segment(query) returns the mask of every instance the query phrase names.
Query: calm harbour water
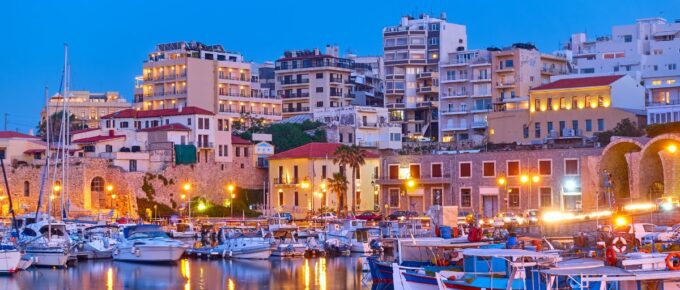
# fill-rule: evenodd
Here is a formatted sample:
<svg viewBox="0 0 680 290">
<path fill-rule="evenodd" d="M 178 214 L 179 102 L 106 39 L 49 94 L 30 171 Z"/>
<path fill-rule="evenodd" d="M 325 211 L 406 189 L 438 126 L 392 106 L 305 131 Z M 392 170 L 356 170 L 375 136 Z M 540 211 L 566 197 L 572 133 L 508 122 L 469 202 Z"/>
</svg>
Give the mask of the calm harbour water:
<svg viewBox="0 0 680 290">
<path fill-rule="evenodd" d="M 349 257 L 319 258 L 272 258 L 268 260 L 226 260 L 182 259 L 179 263 L 168 265 L 138 264 L 108 260 L 90 261 L 81 261 L 76 265 L 66 269 L 34 268 L 16 273 L 11 276 L 0 276 L 0 290 L 29 289 L 149 289 L 324 289 L 371 289 L 370 282 L 362 282 L 361 263 L 365 257 L 354 255 Z"/>
</svg>

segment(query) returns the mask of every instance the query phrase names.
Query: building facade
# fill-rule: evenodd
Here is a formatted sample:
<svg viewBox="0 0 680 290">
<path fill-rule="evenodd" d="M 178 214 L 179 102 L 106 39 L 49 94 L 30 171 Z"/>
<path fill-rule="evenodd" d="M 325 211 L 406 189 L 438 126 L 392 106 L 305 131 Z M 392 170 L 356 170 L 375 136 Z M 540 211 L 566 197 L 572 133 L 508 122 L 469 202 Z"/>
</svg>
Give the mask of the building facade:
<svg viewBox="0 0 680 290">
<path fill-rule="evenodd" d="M 643 96 L 644 88 L 631 77 L 624 75 L 613 76 L 564 78 L 555 81 L 532 89 L 527 104 L 528 108 L 507 109 L 500 112 L 495 112 L 489 116 L 489 142 L 496 143 L 539 144 L 576 141 L 580 143 L 594 136 L 594 133 L 613 129 L 622 119 L 628 119 L 641 127 L 645 125 Z"/>
<path fill-rule="evenodd" d="M 0 131 L 0 157 L 6 166 L 18 164 L 41 165 L 45 163 L 44 161 L 46 150 L 46 143 L 42 141 L 39 137 L 12 131 Z"/>
<path fill-rule="evenodd" d="M 119 111 L 131 108 L 132 104 L 128 102 L 125 98 L 119 96 L 118 92 L 113 92 L 97 93 L 86 91 L 71 91 L 69 97 L 65 98 L 61 95 L 57 94 L 49 98 L 47 106 L 42 109 L 41 114 L 41 122 L 45 120 L 47 116 L 51 116 L 55 113 L 63 111 L 65 105 L 67 105 L 69 113 L 74 115 L 75 128 L 96 128 L 99 124 L 100 117 L 106 115 Z"/>
<path fill-rule="evenodd" d="M 384 91 L 384 59 L 380 56 L 362 56 L 348 55 L 348 57 L 354 61 L 354 68 L 351 73 L 350 78 L 350 82 L 353 87 L 353 96 L 352 105 L 378 107 L 383 107 Z"/>
<path fill-rule="evenodd" d="M 170 109 L 188 106 L 202 108 L 221 116 L 229 117 L 234 122 L 242 122 L 250 118 L 261 118 L 267 121 L 276 121 L 281 119 L 281 101 L 271 96 L 262 94 L 259 81 L 258 74 L 253 72 L 252 64 L 245 62 L 243 57 L 240 53 L 227 51 L 220 45 L 207 45 L 197 42 L 177 42 L 157 45 L 155 51 L 150 54 L 143 65 L 142 82 L 136 86 L 134 108 L 141 110 Z"/>
<path fill-rule="evenodd" d="M 443 13 L 439 19 L 424 14 L 417 18 L 406 16 L 402 17 L 399 26 L 385 27 L 383 31 L 383 36 L 385 71 L 385 97 L 384 104 L 390 111 L 390 121 L 401 124 L 404 136 L 410 138 L 424 137 L 434 140 L 438 140 L 439 126 L 438 110 L 439 106 L 439 62 L 448 62 L 449 53 L 466 50 L 467 46 L 466 26 L 446 22 L 446 17 Z"/>
<path fill-rule="evenodd" d="M 309 143 L 300 147 L 272 155 L 269 159 L 269 181 L 270 187 L 269 198 L 270 206 L 278 211 L 291 212 L 297 217 L 303 217 L 308 213 L 325 209 L 338 210 L 339 204 L 337 194 L 331 191 L 327 180 L 332 178 L 334 173 L 341 172 L 341 167 L 333 162 L 334 152 L 342 144 L 332 143 Z M 378 207 L 377 193 L 375 185 L 376 178 L 379 171 L 379 156 L 374 153 L 368 152 L 365 158 L 365 164 L 359 168 L 356 178 L 356 192 L 351 195 L 351 180 L 348 184 L 348 191 L 345 195 L 346 199 L 344 203 L 351 212 L 353 204 L 356 211 L 373 210 Z M 344 172 L 351 174 L 351 168 L 344 168 Z"/>
<path fill-rule="evenodd" d="M 575 149 L 526 150 L 438 155 L 402 155 L 382 157 L 379 182 L 381 210 L 388 213 L 397 210 L 410 210 L 422 213 L 428 210 L 433 205 L 458 206 L 460 212 L 479 214 L 486 217 L 492 217 L 501 212 L 514 212 L 519 213 L 527 209 L 578 211 L 595 208 L 594 202 L 599 183 L 597 164 L 601 149 L 589 148 Z M 410 179 L 413 186 L 408 186 Z"/>
<path fill-rule="evenodd" d="M 340 107 L 349 105 L 353 99 L 350 77 L 351 71 L 354 67 L 354 62 L 347 58 L 340 57 L 338 46 L 326 46 L 324 53 L 319 49 L 291 51 L 286 51 L 283 57 L 277 60 L 275 66 L 277 97 L 282 100 L 282 114 L 284 118 L 310 113 L 312 109 Z"/>
<path fill-rule="evenodd" d="M 355 145 L 366 148 L 385 149 L 400 150 L 402 147 L 402 140 L 401 127 L 395 124 L 389 122 L 389 114 L 386 108 L 359 106 L 350 106 L 346 107 L 342 107 L 322 109 L 316 109 L 313 113 L 313 119 L 326 124 L 326 137 L 328 142 L 349 145 Z"/>
<path fill-rule="evenodd" d="M 612 27 L 610 35 L 596 37 L 593 41 L 588 39 L 585 33 L 574 33 L 565 48 L 571 51 L 573 55 L 573 63 L 579 74 L 627 74 L 641 82 L 647 90 L 646 95 L 648 122 L 654 124 L 680 121 L 680 60 L 680 21 L 670 22 L 665 19 L 657 17 L 636 20 L 634 24 L 616 26 Z"/>
</svg>

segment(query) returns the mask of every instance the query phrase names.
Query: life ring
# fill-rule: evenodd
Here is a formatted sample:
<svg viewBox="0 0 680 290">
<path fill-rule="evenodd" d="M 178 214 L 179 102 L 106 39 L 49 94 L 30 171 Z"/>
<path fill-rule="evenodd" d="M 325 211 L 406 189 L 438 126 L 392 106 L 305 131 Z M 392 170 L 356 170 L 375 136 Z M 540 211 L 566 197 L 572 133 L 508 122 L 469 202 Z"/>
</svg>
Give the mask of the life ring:
<svg viewBox="0 0 680 290">
<path fill-rule="evenodd" d="M 605 256 L 607 264 L 612 265 L 612 266 L 616 264 L 617 260 L 616 259 L 616 250 L 614 246 L 607 248 L 605 252 Z"/>
<path fill-rule="evenodd" d="M 612 246 L 617 253 L 622 253 L 626 251 L 627 247 L 627 242 L 625 238 L 619 237 L 615 237 L 612 241 Z"/>
<path fill-rule="evenodd" d="M 676 252 L 668 255 L 665 260 L 666 265 L 668 269 L 672 271 L 676 271 L 680 270 L 680 252 Z"/>
</svg>

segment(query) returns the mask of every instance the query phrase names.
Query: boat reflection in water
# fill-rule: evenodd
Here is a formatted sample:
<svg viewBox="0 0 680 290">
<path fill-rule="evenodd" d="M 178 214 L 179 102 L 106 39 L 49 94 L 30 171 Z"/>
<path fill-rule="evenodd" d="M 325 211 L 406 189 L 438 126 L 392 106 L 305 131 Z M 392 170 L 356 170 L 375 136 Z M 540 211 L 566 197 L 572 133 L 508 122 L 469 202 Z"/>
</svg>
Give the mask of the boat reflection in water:
<svg viewBox="0 0 680 290">
<path fill-rule="evenodd" d="M 366 258 L 358 256 L 332 258 L 248 260 L 210 260 L 182 259 L 176 264 L 142 264 L 108 260 L 88 261 L 81 261 L 76 266 L 65 269 L 37 268 L 17 273 L 13 276 L 0 276 L 1 289 L 15 290 L 24 289 L 194 289 L 370 289 L 370 285 L 361 284 L 361 260 Z"/>
</svg>

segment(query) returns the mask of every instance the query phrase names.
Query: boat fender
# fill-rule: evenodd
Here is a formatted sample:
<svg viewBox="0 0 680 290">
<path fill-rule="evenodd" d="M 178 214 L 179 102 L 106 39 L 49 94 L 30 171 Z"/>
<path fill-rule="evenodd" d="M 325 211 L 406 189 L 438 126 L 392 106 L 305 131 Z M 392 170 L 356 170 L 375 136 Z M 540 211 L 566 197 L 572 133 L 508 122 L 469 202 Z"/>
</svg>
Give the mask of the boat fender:
<svg viewBox="0 0 680 290">
<path fill-rule="evenodd" d="M 676 271 L 680 270 L 680 254 L 679 252 L 675 252 L 668 255 L 665 260 L 666 265 L 668 269 L 672 271 Z"/>
<path fill-rule="evenodd" d="M 139 249 L 135 249 L 135 250 L 134 254 L 138 257 L 141 256 L 141 250 Z"/>
<path fill-rule="evenodd" d="M 223 250 L 222 255 L 223 258 L 226 258 L 227 256 L 227 250 L 225 250 L 227 249 Z"/>
<path fill-rule="evenodd" d="M 626 251 L 627 247 L 627 242 L 625 238 L 621 237 L 615 237 L 612 242 L 612 245 L 617 253 L 622 253 Z"/>
<path fill-rule="evenodd" d="M 233 257 L 233 251 L 229 251 L 229 257 Z"/>
<path fill-rule="evenodd" d="M 616 251 L 614 246 L 607 248 L 605 252 L 605 256 L 607 264 L 612 265 L 612 266 L 615 265 L 617 261 L 616 256 Z"/>
<path fill-rule="evenodd" d="M 133 255 L 136 251 L 136 247 L 132 247 L 130 251 Z"/>
<path fill-rule="evenodd" d="M 115 257 L 116 256 L 119 254 L 119 249 L 117 248 L 115 248 L 112 253 Z"/>
</svg>

